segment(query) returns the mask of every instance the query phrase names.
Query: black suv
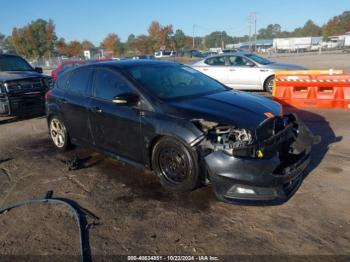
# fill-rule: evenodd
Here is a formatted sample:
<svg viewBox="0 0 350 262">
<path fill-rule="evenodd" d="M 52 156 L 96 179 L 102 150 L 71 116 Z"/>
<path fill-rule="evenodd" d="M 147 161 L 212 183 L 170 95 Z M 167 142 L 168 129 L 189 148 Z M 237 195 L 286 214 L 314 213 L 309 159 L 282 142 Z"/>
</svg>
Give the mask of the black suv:
<svg viewBox="0 0 350 262">
<path fill-rule="evenodd" d="M 158 175 L 163 186 L 174 191 L 185 191 L 192 190 L 201 184 L 212 184 L 214 190 L 219 199 L 229 202 L 240 200 L 276 202 L 285 201 L 299 186 L 303 178 L 302 173 L 309 163 L 311 147 L 316 140 L 307 127 L 294 115 L 281 116 L 281 105 L 269 99 L 233 90 L 189 67 L 173 63 L 148 60 L 131 60 L 87 65 L 66 72 L 59 77 L 54 86 L 46 95 L 47 116 L 50 135 L 56 147 L 61 150 L 65 150 L 72 144 L 90 146 L 120 160 L 152 169 Z"/>
<path fill-rule="evenodd" d="M 42 74 L 42 68 L 34 68 L 21 57 L 13 55 L 0 55 L 0 115 L 10 116 L 39 114 L 45 112 L 45 93 L 48 89 L 50 84 L 51 78 Z"/>
</svg>

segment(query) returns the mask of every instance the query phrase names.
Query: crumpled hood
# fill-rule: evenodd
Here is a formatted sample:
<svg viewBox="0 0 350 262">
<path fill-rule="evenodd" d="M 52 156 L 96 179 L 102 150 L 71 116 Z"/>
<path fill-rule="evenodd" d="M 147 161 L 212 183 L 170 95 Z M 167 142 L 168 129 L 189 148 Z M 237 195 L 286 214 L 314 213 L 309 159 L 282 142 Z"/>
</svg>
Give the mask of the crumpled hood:
<svg viewBox="0 0 350 262">
<path fill-rule="evenodd" d="M 272 69 L 283 70 L 306 70 L 307 68 L 305 67 L 300 65 L 280 63 L 275 62 L 264 66 L 262 67 L 264 67 Z"/>
<path fill-rule="evenodd" d="M 1 72 L 0 73 L 0 81 L 9 81 L 22 79 L 38 77 L 46 78 L 50 78 L 50 77 L 39 73 L 35 71 L 3 71 Z"/>
<path fill-rule="evenodd" d="M 207 120 L 235 126 L 242 128 L 255 129 L 267 118 L 263 113 L 270 112 L 274 115 L 279 115 L 281 111 L 281 107 L 278 103 L 266 98 L 244 92 L 234 91 L 226 91 L 199 97 L 173 102 L 171 102 L 171 109 L 177 112 L 169 112 L 177 115 L 178 116 L 189 120 L 196 119 L 203 119 Z"/>
</svg>

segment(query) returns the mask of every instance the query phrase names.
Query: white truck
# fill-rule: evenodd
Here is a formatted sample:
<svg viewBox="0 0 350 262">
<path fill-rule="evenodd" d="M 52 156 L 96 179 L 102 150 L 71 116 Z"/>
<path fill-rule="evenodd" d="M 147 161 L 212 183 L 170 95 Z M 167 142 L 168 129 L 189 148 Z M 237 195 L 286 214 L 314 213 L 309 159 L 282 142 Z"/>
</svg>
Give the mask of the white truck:
<svg viewBox="0 0 350 262">
<path fill-rule="evenodd" d="M 346 35 L 344 38 L 344 52 L 345 52 L 349 53 L 350 51 L 350 35 Z"/>
<path fill-rule="evenodd" d="M 290 52 L 307 51 L 311 50 L 312 44 L 312 37 L 295 37 L 291 38 L 275 38 L 273 41 L 273 48 L 279 52 Z"/>
</svg>

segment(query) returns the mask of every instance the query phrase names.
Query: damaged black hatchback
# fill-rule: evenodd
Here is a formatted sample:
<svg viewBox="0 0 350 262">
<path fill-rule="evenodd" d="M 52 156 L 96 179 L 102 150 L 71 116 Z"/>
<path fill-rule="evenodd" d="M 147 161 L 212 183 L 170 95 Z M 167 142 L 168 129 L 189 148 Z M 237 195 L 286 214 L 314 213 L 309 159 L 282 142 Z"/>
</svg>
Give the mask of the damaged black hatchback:
<svg viewBox="0 0 350 262">
<path fill-rule="evenodd" d="M 294 115 L 283 116 L 280 104 L 271 100 L 243 92 L 234 91 L 205 75 L 189 67 L 168 62 L 139 60 L 98 63 L 80 67 L 64 73 L 46 95 L 46 108 L 50 135 L 56 147 L 61 150 L 65 150 L 72 144 L 90 146 L 120 160 L 152 169 L 159 176 L 161 184 L 168 189 L 176 191 L 191 191 L 202 184 L 211 184 L 218 198 L 226 202 L 243 201 L 283 202 L 297 189 L 301 182 L 303 172 L 310 160 L 310 153 L 313 143 L 317 140 L 305 125 Z"/>
</svg>

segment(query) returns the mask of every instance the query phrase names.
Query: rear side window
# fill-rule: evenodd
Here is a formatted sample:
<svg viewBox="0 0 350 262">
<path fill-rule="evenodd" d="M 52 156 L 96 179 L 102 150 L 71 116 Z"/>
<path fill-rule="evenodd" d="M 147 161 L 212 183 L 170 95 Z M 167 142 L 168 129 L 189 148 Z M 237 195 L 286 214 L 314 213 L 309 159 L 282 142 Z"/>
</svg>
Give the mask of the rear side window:
<svg viewBox="0 0 350 262">
<path fill-rule="evenodd" d="M 70 77 L 67 84 L 67 89 L 72 92 L 84 95 L 88 94 L 87 93 L 89 82 L 91 76 L 92 70 L 89 68 L 85 68 L 83 69 L 79 69 L 74 71 L 70 73 Z"/>
<path fill-rule="evenodd" d="M 58 79 L 55 84 L 57 88 L 63 89 L 67 87 L 67 82 L 69 77 L 69 73 L 65 74 L 61 74 L 58 78 Z"/>
<path fill-rule="evenodd" d="M 94 74 L 94 81 L 93 83 L 94 97 L 106 100 L 111 100 L 116 96 L 120 94 L 125 93 L 132 92 L 132 89 L 124 78 L 120 75 L 111 71 L 102 69 L 97 69 Z"/>
<path fill-rule="evenodd" d="M 216 57 L 208 58 L 205 62 L 206 64 L 214 66 L 224 66 L 225 64 L 225 57 L 223 56 L 219 56 L 221 57 Z"/>
</svg>

